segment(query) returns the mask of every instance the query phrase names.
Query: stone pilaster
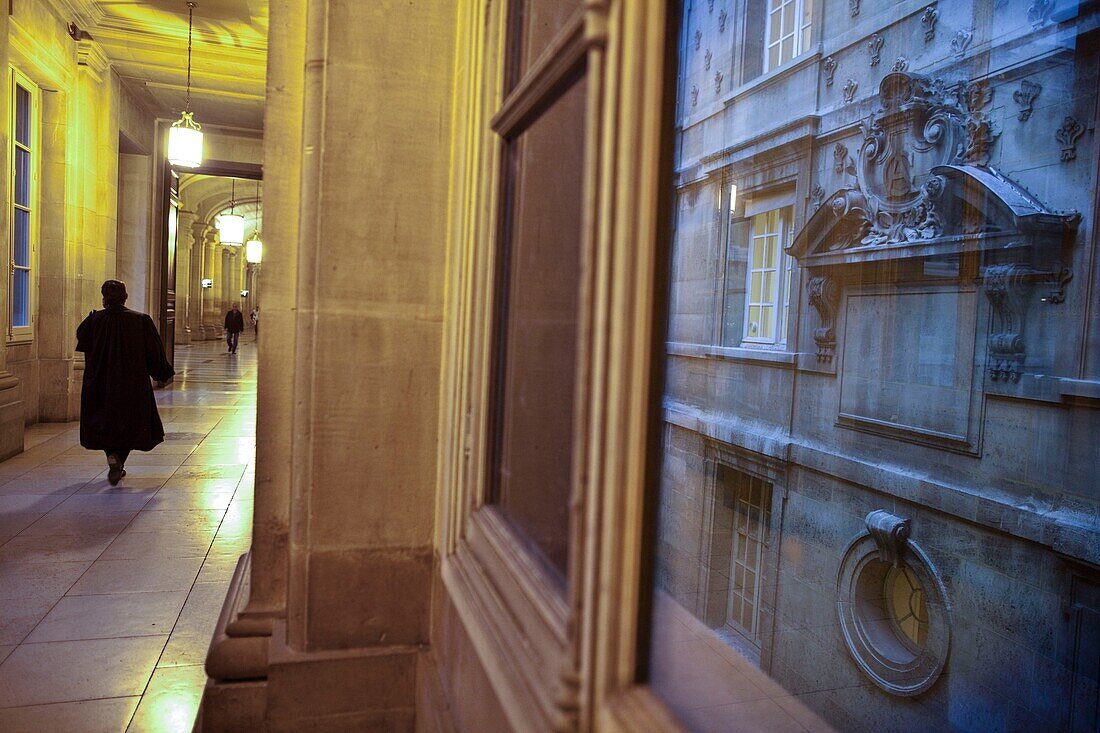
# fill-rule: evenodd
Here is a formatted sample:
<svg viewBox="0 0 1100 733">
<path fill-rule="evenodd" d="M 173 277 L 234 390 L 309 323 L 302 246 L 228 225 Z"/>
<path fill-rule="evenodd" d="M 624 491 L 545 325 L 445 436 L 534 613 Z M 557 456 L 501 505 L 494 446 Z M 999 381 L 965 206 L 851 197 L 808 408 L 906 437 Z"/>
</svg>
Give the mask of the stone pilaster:
<svg viewBox="0 0 1100 733">
<path fill-rule="evenodd" d="M 182 209 L 178 212 L 177 225 L 176 264 L 176 313 L 175 340 L 177 344 L 186 344 L 191 342 L 191 331 L 189 317 L 191 306 L 191 286 L 190 288 L 192 261 L 194 212 Z"/>
</svg>

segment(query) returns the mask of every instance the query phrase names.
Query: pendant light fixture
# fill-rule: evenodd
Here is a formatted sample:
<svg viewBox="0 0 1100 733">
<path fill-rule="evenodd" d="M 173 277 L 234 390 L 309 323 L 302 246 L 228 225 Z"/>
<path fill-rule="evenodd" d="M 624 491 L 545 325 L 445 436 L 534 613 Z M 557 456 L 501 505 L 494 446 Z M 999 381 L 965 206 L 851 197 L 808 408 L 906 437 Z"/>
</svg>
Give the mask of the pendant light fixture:
<svg viewBox="0 0 1100 733">
<path fill-rule="evenodd" d="M 247 263 L 257 265 L 262 262 L 263 246 L 259 227 L 257 228 L 246 243 L 245 248 L 245 258 Z M 260 187 L 260 180 L 257 179 L 256 187 L 257 191 L 256 199 L 258 210 L 262 214 Z"/>
<path fill-rule="evenodd" d="M 202 164 L 203 156 L 203 135 L 200 125 L 194 121 L 190 107 L 191 99 L 191 64 L 193 17 L 193 11 L 196 6 L 196 2 L 187 2 L 188 12 L 187 77 L 185 107 L 179 120 L 173 123 L 168 136 L 168 160 L 172 165 L 194 169 Z"/>
<path fill-rule="evenodd" d="M 241 246 L 244 242 L 245 221 L 243 216 L 235 214 L 235 179 L 231 179 L 232 183 L 230 206 L 230 213 L 219 215 L 216 219 L 216 224 L 219 231 L 221 244 L 229 246 Z"/>
</svg>

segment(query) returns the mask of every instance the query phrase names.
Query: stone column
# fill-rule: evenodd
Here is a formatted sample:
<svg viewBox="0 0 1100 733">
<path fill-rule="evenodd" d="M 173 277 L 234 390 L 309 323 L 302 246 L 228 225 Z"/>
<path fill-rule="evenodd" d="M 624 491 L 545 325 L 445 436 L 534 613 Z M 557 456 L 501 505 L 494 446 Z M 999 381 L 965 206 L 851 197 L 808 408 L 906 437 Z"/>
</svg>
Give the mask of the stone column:
<svg viewBox="0 0 1100 733">
<path fill-rule="evenodd" d="M 210 278 L 213 282 L 213 287 L 203 288 L 202 314 L 203 336 L 204 340 L 210 340 L 218 338 L 219 332 L 216 312 L 218 307 L 216 294 L 218 286 L 218 266 L 220 262 L 219 250 L 220 246 L 217 241 L 216 231 L 211 227 L 207 232 L 204 240 L 203 265 L 203 278 Z"/>
<path fill-rule="evenodd" d="M 203 276 L 203 260 L 206 232 L 208 225 L 199 220 L 194 220 L 191 225 L 189 232 L 191 243 L 189 254 L 190 259 L 189 278 L 185 284 L 189 293 L 189 306 L 187 316 L 187 327 L 192 341 L 202 341 L 205 337 L 202 327 L 203 290 L 201 286 L 201 280 Z"/>
<path fill-rule="evenodd" d="M 192 230 L 195 218 L 194 212 L 180 208 L 177 215 L 176 274 L 176 313 L 175 340 L 177 344 L 186 344 L 191 342 L 190 313 L 192 307 L 190 282 L 191 280 L 192 252 L 194 245 Z"/>
<path fill-rule="evenodd" d="M 24 430 L 24 407 L 19 379 L 6 370 L 6 338 L 0 338 L 0 459 L 5 459 L 23 450 Z M 0 277 L 9 278 L 11 259 L 9 208 L 6 204 L 0 214 L 0 236 L 6 244 L 0 247 Z M 9 13 L 0 13 L 0 67 L 6 70 L 9 53 Z M 9 125 L 0 125 L 0 137 L 3 141 L 0 151 L 0 167 L 7 172 L 10 141 L 9 136 Z M 3 89 L 8 90 L 0 101 L 0 119 L 9 120 L 10 84 L 4 84 Z M 10 324 L 9 307 L 0 307 L 0 336 L 5 335 Z M 0 201 L 10 202 L 9 180 L 6 174 L 0 182 Z M 4 288 L 5 293 L 11 287 L 9 279 Z"/>
</svg>

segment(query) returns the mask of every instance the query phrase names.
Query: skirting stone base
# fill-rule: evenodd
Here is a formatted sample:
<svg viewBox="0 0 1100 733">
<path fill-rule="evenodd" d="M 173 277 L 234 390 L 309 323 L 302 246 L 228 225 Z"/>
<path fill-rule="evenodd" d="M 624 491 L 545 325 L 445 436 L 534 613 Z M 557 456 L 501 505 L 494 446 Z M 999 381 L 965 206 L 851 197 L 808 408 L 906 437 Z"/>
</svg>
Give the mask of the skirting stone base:
<svg viewBox="0 0 1100 733">
<path fill-rule="evenodd" d="M 261 680 L 238 682 L 220 682 L 209 679 L 204 690 L 202 703 L 195 722 L 194 733 L 249 733 L 262 730 L 266 703 L 266 680 Z"/>
<path fill-rule="evenodd" d="M 24 448 L 24 406 L 19 379 L 4 370 L 0 374 L 0 461 L 22 452 Z"/>
</svg>

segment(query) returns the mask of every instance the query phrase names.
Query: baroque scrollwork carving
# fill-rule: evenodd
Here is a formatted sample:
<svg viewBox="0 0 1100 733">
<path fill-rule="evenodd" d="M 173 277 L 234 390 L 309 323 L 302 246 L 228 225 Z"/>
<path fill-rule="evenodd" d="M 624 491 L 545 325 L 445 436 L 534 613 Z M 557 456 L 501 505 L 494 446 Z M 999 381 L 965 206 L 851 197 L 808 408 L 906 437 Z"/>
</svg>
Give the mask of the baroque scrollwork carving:
<svg viewBox="0 0 1100 733">
<path fill-rule="evenodd" d="M 828 56 L 823 62 L 823 66 L 825 77 L 825 85 L 830 88 L 833 85 L 837 66 L 837 60 L 832 56 Z"/>
<path fill-rule="evenodd" d="M 724 33 L 727 24 L 728 14 L 724 8 L 720 13 L 718 19 L 718 25 L 719 33 Z"/>
<path fill-rule="evenodd" d="M 938 11 L 936 5 L 933 4 L 926 7 L 921 17 L 921 22 L 924 32 L 924 39 L 925 43 L 929 43 L 934 40 L 936 31 L 936 25 L 938 21 Z"/>
<path fill-rule="evenodd" d="M 1037 273 L 1028 266 L 1015 263 L 988 267 L 985 273 L 985 292 L 993 309 L 994 327 L 988 338 L 989 358 L 989 376 L 995 382 L 1017 382 L 1021 376 L 1026 355 L 1024 335 L 1024 327 L 1034 281 Z"/>
<path fill-rule="evenodd" d="M 714 78 L 715 86 L 715 91 L 716 95 L 720 94 L 722 87 L 724 79 L 724 75 L 721 71 L 717 71 Z"/>
<path fill-rule="evenodd" d="M 1083 125 L 1075 120 L 1073 116 L 1067 116 L 1064 120 L 1062 126 L 1056 131 L 1055 136 L 1057 141 L 1061 147 L 1061 162 L 1068 162 L 1076 159 L 1076 143 L 1083 133 L 1084 129 Z"/>
<path fill-rule="evenodd" d="M 854 175 L 855 172 L 854 165 L 850 162 L 849 151 L 847 147 L 842 143 L 838 142 L 835 146 L 833 151 L 834 163 L 834 173 L 838 175 L 842 174 L 847 170 Z"/>
<path fill-rule="evenodd" d="M 1038 28 L 1046 24 L 1050 19 L 1054 6 L 1053 0 L 1032 0 L 1027 10 L 1027 17 L 1028 21 L 1034 28 Z"/>
<path fill-rule="evenodd" d="M 704 55 L 704 70 L 709 71 L 711 66 L 713 55 L 711 50 L 707 49 Z"/>
<path fill-rule="evenodd" d="M 907 58 L 903 56 L 898 56 L 891 69 L 892 72 L 904 72 L 908 70 L 909 66 L 909 62 Z"/>
<path fill-rule="evenodd" d="M 701 47 L 702 35 L 701 31 L 697 29 L 694 35 L 694 47 L 695 51 L 699 51 Z"/>
<path fill-rule="evenodd" d="M 1019 122 L 1025 122 L 1029 119 L 1033 112 L 1034 103 L 1042 90 L 1041 84 L 1027 80 L 1023 80 L 1020 87 L 1013 94 L 1013 99 L 1021 108 L 1017 116 Z"/>
<path fill-rule="evenodd" d="M 836 344 L 835 321 L 840 298 L 840 287 L 835 279 L 826 275 L 817 275 L 809 279 L 808 286 L 809 303 L 818 313 L 821 325 L 812 333 L 817 349 L 816 359 L 820 363 L 831 363 L 835 353 Z"/>
<path fill-rule="evenodd" d="M 861 0 L 849 0 L 850 13 L 853 18 L 859 15 L 861 7 Z"/>
<path fill-rule="evenodd" d="M 693 85 L 690 93 L 691 101 L 691 105 L 694 109 L 698 103 L 699 89 L 697 85 Z"/>
</svg>

